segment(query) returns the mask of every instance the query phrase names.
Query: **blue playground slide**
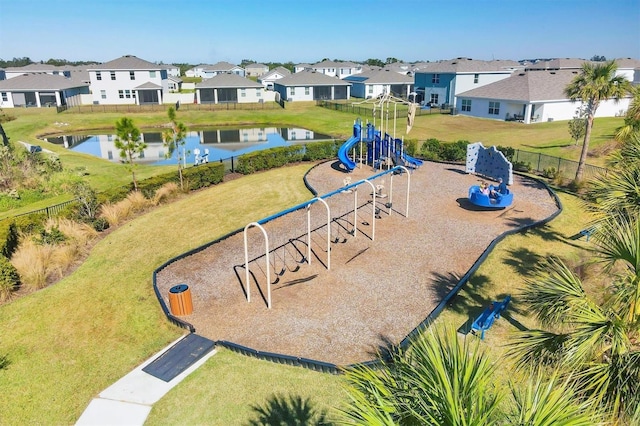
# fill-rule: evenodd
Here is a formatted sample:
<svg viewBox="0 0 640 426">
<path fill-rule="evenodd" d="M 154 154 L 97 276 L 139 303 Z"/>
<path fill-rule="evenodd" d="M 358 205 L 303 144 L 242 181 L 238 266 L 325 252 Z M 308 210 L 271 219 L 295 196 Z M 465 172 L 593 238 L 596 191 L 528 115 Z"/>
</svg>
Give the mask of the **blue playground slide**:
<svg viewBox="0 0 640 426">
<path fill-rule="evenodd" d="M 423 163 L 423 161 L 410 156 L 406 154 L 402 154 L 404 155 L 404 161 L 406 161 L 411 166 L 416 168 L 422 165 Z"/>
<path fill-rule="evenodd" d="M 340 161 L 348 171 L 352 171 L 356 167 L 356 163 L 350 159 L 348 155 L 349 151 L 355 144 L 359 142 L 359 138 L 356 136 L 351 136 L 339 149 L 338 154 L 338 158 Z"/>
</svg>

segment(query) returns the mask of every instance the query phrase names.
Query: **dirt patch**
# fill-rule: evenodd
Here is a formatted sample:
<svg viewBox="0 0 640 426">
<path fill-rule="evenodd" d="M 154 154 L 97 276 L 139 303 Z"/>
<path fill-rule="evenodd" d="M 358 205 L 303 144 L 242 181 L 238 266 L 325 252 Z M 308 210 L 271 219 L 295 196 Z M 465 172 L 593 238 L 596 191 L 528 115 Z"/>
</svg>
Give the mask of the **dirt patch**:
<svg viewBox="0 0 640 426">
<path fill-rule="evenodd" d="M 194 325 L 198 333 L 214 340 L 227 340 L 262 351 L 274 352 L 344 365 L 374 359 L 380 350 L 398 343 L 420 324 L 473 264 L 493 239 L 505 231 L 546 218 L 557 210 L 552 197 L 539 182 L 514 175 L 514 204 L 502 210 L 481 210 L 467 202 L 468 188 L 481 180 L 477 176 L 465 174 L 463 166 L 427 163 L 413 173 L 380 176 L 367 165 L 346 175 L 335 163 L 329 162 L 312 169 L 307 178 L 309 184 L 320 194 L 334 193 L 325 200 L 331 210 L 329 227 L 326 208 L 318 201 L 309 208 L 291 212 L 264 224 L 269 240 L 269 261 L 265 256 L 265 238 L 257 228 L 251 228 L 247 234 L 250 304 L 247 295 L 243 232 L 165 267 L 157 276 L 158 287 L 168 306 L 168 291 L 174 285 L 184 283 L 190 287 L 195 312 L 182 318 Z M 340 191 L 349 181 L 353 184 L 365 178 L 371 178 L 371 185 L 365 182 L 349 191 Z M 383 197 L 377 197 L 374 206 L 372 193 L 378 190 Z M 270 275 L 271 289 L 267 284 L 267 271 Z M 267 308 L 270 290 L 272 307 Z M 307 222 L 312 230 L 309 240 Z"/>
</svg>

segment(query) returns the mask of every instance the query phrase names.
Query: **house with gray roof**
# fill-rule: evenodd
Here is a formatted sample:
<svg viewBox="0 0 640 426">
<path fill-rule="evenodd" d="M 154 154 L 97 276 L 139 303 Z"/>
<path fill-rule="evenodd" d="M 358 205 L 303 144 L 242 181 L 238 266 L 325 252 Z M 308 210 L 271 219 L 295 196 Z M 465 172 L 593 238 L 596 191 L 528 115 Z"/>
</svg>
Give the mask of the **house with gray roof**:
<svg viewBox="0 0 640 426">
<path fill-rule="evenodd" d="M 252 63 L 250 64 L 246 64 L 244 69 L 247 77 L 259 77 L 269 72 L 269 68 L 267 65 L 260 63 Z"/>
<path fill-rule="evenodd" d="M 351 96 L 366 99 L 375 98 L 383 94 L 388 93 L 401 98 L 408 98 L 409 94 L 413 92 L 414 78 L 408 75 L 399 73 L 390 69 L 384 69 L 376 71 L 367 71 L 347 77 L 344 80 L 352 83 L 351 92 Z"/>
<path fill-rule="evenodd" d="M 581 102 L 572 102 L 564 93 L 566 86 L 579 74 L 578 70 L 545 70 L 516 72 L 509 77 L 484 86 L 459 93 L 455 106 L 458 114 L 498 120 L 517 121 L 527 123 L 544 122 L 558 120 L 569 120 L 576 116 L 576 111 L 580 106 Z M 630 104 L 630 96 L 619 100 L 608 100 L 601 103 L 596 113 L 596 117 L 610 117 L 624 115 Z"/>
<path fill-rule="evenodd" d="M 0 108 L 29 107 L 39 107 L 62 106 L 67 104 L 67 100 L 74 96 L 84 94 L 89 94 L 89 84 L 80 80 L 65 77 L 61 75 L 54 75 L 43 73 L 36 73 L 34 74 L 26 74 L 9 79 L 0 81 Z"/>
<path fill-rule="evenodd" d="M 333 77 L 337 77 L 343 79 L 351 75 L 357 74 L 362 72 L 362 67 L 360 64 L 356 64 L 352 62 L 344 62 L 324 60 L 311 66 L 311 69 L 317 72 Z"/>
<path fill-rule="evenodd" d="M 311 65 L 307 63 L 299 63 L 294 66 L 294 73 L 298 73 L 298 72 L 307 70 L 311 70 L 313 69 Z"/>
<path fill-rule="evenodd" d="M 253 81 L 233 73 L 222 73 L 196 84 L 196 102 L 203 104 L 236 103 L 253 103 L 264 102 L 265 98 L 265 90 L 262 84 Z"/>
<path fill-rule="evenodd" d="M 274 84 L 275 81 L 292 74 L 286 67 L 279 66 L 270 71 L 263 75 L 258 78 L 258 82 L 262 84 L 267 90 L 273 90 Z"/>
<path fill-rule="evenodd" d="M 491 61 L 475 60 L 468 58 L 457 58 L 449 60 L 427 63 L 414 73 L 415 90 L 422 102 L 437 105 L 455 105 L 458 93 L 465 92 L 509 77 L 515 71 L 524 68 L 518 62 L 506 60 L 495 60 Z"/>
<path fill-rule="evenodd" d="M 350 99 L 350 93 L 351 83 L 335 77 L 331 77 L 315 71 L 301 71 L 282 78 L 274 82 L 274 91 L 280 94 L 281 98 L 290 102 L 297 101 L 330 100 Z"/>
<path fill-rule="evenodd" d="M 92 94 L 94 104 L 163 104 L 163 96 L 169 92 L 168 72 L 165 66 L 152 63 L 132 55 L 126 55 L 105 63 L 88 66 Z"/>
<path fill-rule="evenodd" d="M 202 78 L 205 79 L 211 78 L 219 74 L 225 74 L 232 73 L 244 77 L 245 75 L 245 69 L 239 66 L 223 61 L 222 61 L 212 65 L 208 65 L 203 67 L 202 72 Z"/>
</svg>

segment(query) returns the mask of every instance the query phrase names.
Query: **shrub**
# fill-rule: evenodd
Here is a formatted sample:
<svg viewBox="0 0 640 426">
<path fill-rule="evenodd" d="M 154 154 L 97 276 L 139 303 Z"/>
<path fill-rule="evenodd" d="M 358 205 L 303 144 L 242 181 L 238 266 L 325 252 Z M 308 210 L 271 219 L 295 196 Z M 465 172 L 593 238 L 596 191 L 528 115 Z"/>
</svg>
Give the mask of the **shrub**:
<svg viewBox="0 0 640 426">
<path fill-rule="evenodd" d="M 44 225 L 47 219 L 47 215 L 43 212 L 42 213 L 32 214 L 25 215 L 16 217 L 13 220 L 19 233 L 24 234 L 28 234 L 39 233 L 44 229 Z"/>
<path fill-rule="evenodd" d="M 501 146 L 496 146 L 496 149 L 500 151 L 505 157 L 508 161 L 512 162 L 515 154 L 515 148 L 511 147 Z"/>
<path fill-rule="evenodd" d="M 125 199 L 115 204 L 108 202 L 100 206 L 100 213 L 99 217 L 106 219 L 110 227 L 116 226 L 129 217 L 132 213 L 131 204 L 128 200 Z"/>
<path fill-rule="evenodd" d="M 36 290 L 45 287 L 52 272 L 52 264 L 53 246 L 49 245 L 37 245 L 31 238 L 25 238 L 22 242 L 12 258 L 12 262 L 20 277 L 20 281 L 24 287 L 30 290 Z"/>
<path fill-rule="evenodd" d="M 80 245 L 84 245 L 92 241 L 97 237 L 97 233 L 94 228 L 84 223 L 80 223 L 75 221 L 64 218 L 58 218 L 54 219 L 50 219 L 47 223 L 47 228 L 57 227 L 68 239 Z"/>
<path fill-rule="evenodd" d="M 16 269 L 9 261 L 6 257 L 0 255 L 0 303 L 10 299 L 14 290 L 18 287 L 20 282 L 18 273 Z"/>
<path fill-rule="evenodd" d="M 15 251 L 18 245 L 18 233 L 16 225 L 13 221 L 2 221 L 0 224 L 0 255 L 10 259 L 12 255 Z"/>
<path fill-rule="evenodd" d="M 144 210 L 151 205 L 151 201 L 146 198 L 141 192 L 137 191 L 132 191 L 127 195 L 126 200 L 128 200 L 131 206 L 132 212 L 139 212 Z"/>
<path fill-rule="evenodd" d="M 303 156 L 303 160 L 308 161 L 314 161 L 333 158 L 336 157 L 339 149 L 339 144 L 335 141 L 324 141 L 326 142 L 321 142 L 306 144 Z"/>
<path fill-rule="evenodd" d="M 418 152 L 418 141 L 414 139 L 405 139 L 403 144 L 404 150 L 408 155 L 413 156 Z"/>
<path fill-rule="evenodd" d="M 39 235 L 34 238 L 35 242 L 41 245 L 57 245 L 67 240 L 66 236 L 60 230 L 57 226 L 50 227 L 52 228 L 42 230 Z"/>
<path fill-rule="evenodd" d="M 577 180 L 573 179 L 567 186 L 567 188 L 572 192 L 577 193 L 579 194 L 583 192 L 586 186 L 586 182 L 583 180 Z"/>
<path fill-rule="evenodd" d="M 190 190 L 194 190 L 214 185 L 223 181 L 224 175 L 224 164 L 220 163 L 207 163 L 196 167 L 187 168 L 183 170 L 183 177 L 188 181 L 187 188 Z"/>
<path fill-rule="evenodd" d="M 165 184 L 161 187 L 156 190 L 153 196 L 152 201 L 154 205 L 158 205 L 164 200 L 169 199 L 176 196 L 179 192 L 179 188 L 178 183 L 170 182 Z"/>
<path fill-rule="evenodd" d="M 465 161 L 466 159 L 467 146 L 470 142 L 463 140 L 455 142 L 442 145 L 440 155 L 441 160 L 446 161 L 456 162 Z"/>
<path fill-rule="evenodd" d="M 546 178 L 553 181 L 557 180 L 560 175 L 560 172 L 553 167 L 548 167 L 543 170 L 542 175 Z"/>
<path fill-rule="evenodd" d="M 532 168 L 530 162 L 518 161 L 517 162 L 513 162 L 513 170 L 523 172 L 527 172 L 527 173 L 531 172 Z"/>
<path fill-rule="evenodd" d="M 94 230 L 98 232 L 102 232 L 107 229 L 109 228 L 109 222 L 103 217 L 99 217 L 95 219 L 94 219 L 91 224 Z"/>
<path fill-rule="evenodd" d="M 288 164 L 302 161 L 304 157 L 304 146 L 288 146 L 286 147 L 280 147 L 244 154 L 238 158 L 238 165 L 236 171 L 245 175 L 259 171 L 273 169 Z"/>
</svg>

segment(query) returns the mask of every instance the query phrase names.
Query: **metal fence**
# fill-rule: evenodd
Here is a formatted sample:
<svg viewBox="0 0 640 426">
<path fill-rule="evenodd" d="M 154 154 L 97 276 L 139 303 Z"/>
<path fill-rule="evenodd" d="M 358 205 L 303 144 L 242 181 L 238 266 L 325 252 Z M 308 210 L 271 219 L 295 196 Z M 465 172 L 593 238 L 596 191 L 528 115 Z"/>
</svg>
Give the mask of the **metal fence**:
<svg viewBox="0 0 640 426">
<path fill-rule="evenodd" d="M 351 103 L 341 103 L 323 100 L 318 100 L 315 105 L 333 110 L 355 114 L 364 117 L 373 117 L 374 113 L 373 104 L 365 105 L 359 105 Z M 447 108 L 436 107 L 423 109 L 421 108 L 416 109 L 416 116 L 435 114 L 453 114 L 456 112 L 447 106 L 443 105 Z M 408 109 L 402 108 L 394 112 L 395 117 L 407 117 L 408 113 Z M 379 115 L 379 109 L 375 113 Z"/>
<path fill-rule="evenodd" d="M 164 105 L 153 104 L 137 105 L 132 104 L 128 105 L 81 105 L 73 106 L 67 105 L 57 107 L 57 112 L 60 113 L 65 111 L 69 111 L 75 113 L 105 113 L 109 112 L 126 113 L 155 112 L 165 111 L 172 104 L 162 104 Z M 179 104 L 179 110 L 186 111 L 216 111 L 239 110 L 274 110 L 283 108 L 279 102 L 242 103 L 233 102 L 225 103 L 190 104 L 182 103 Z"/>
<path fill-rule="evenodd" d="M 67 206 L 73 203 L 76 203 L 78 200 L 74 199 L 50 206 L 35 210 L 23 213 L 18 214 L 11 217 L 18 217 L 43 213 L 45 213 L 48 219 L 57 215 Z"/>
<path fill-rule="evenodd" d="M 547 155 L 543 154 L 519 150 L 515 150 L 512 161 L 516 170 L 520 164 L 531 170 L 544 175 L 546 171 L 554 170 L 564 178 L 570 179 L 574 179 L 576 174 L 577 168 L 579 163 L 575 161 Z M 599 175 L 607 175 L 608 169 L 601 167 L 585 164 L 583 178 L 587 179 L 595 177 Z"/>
</svg>

